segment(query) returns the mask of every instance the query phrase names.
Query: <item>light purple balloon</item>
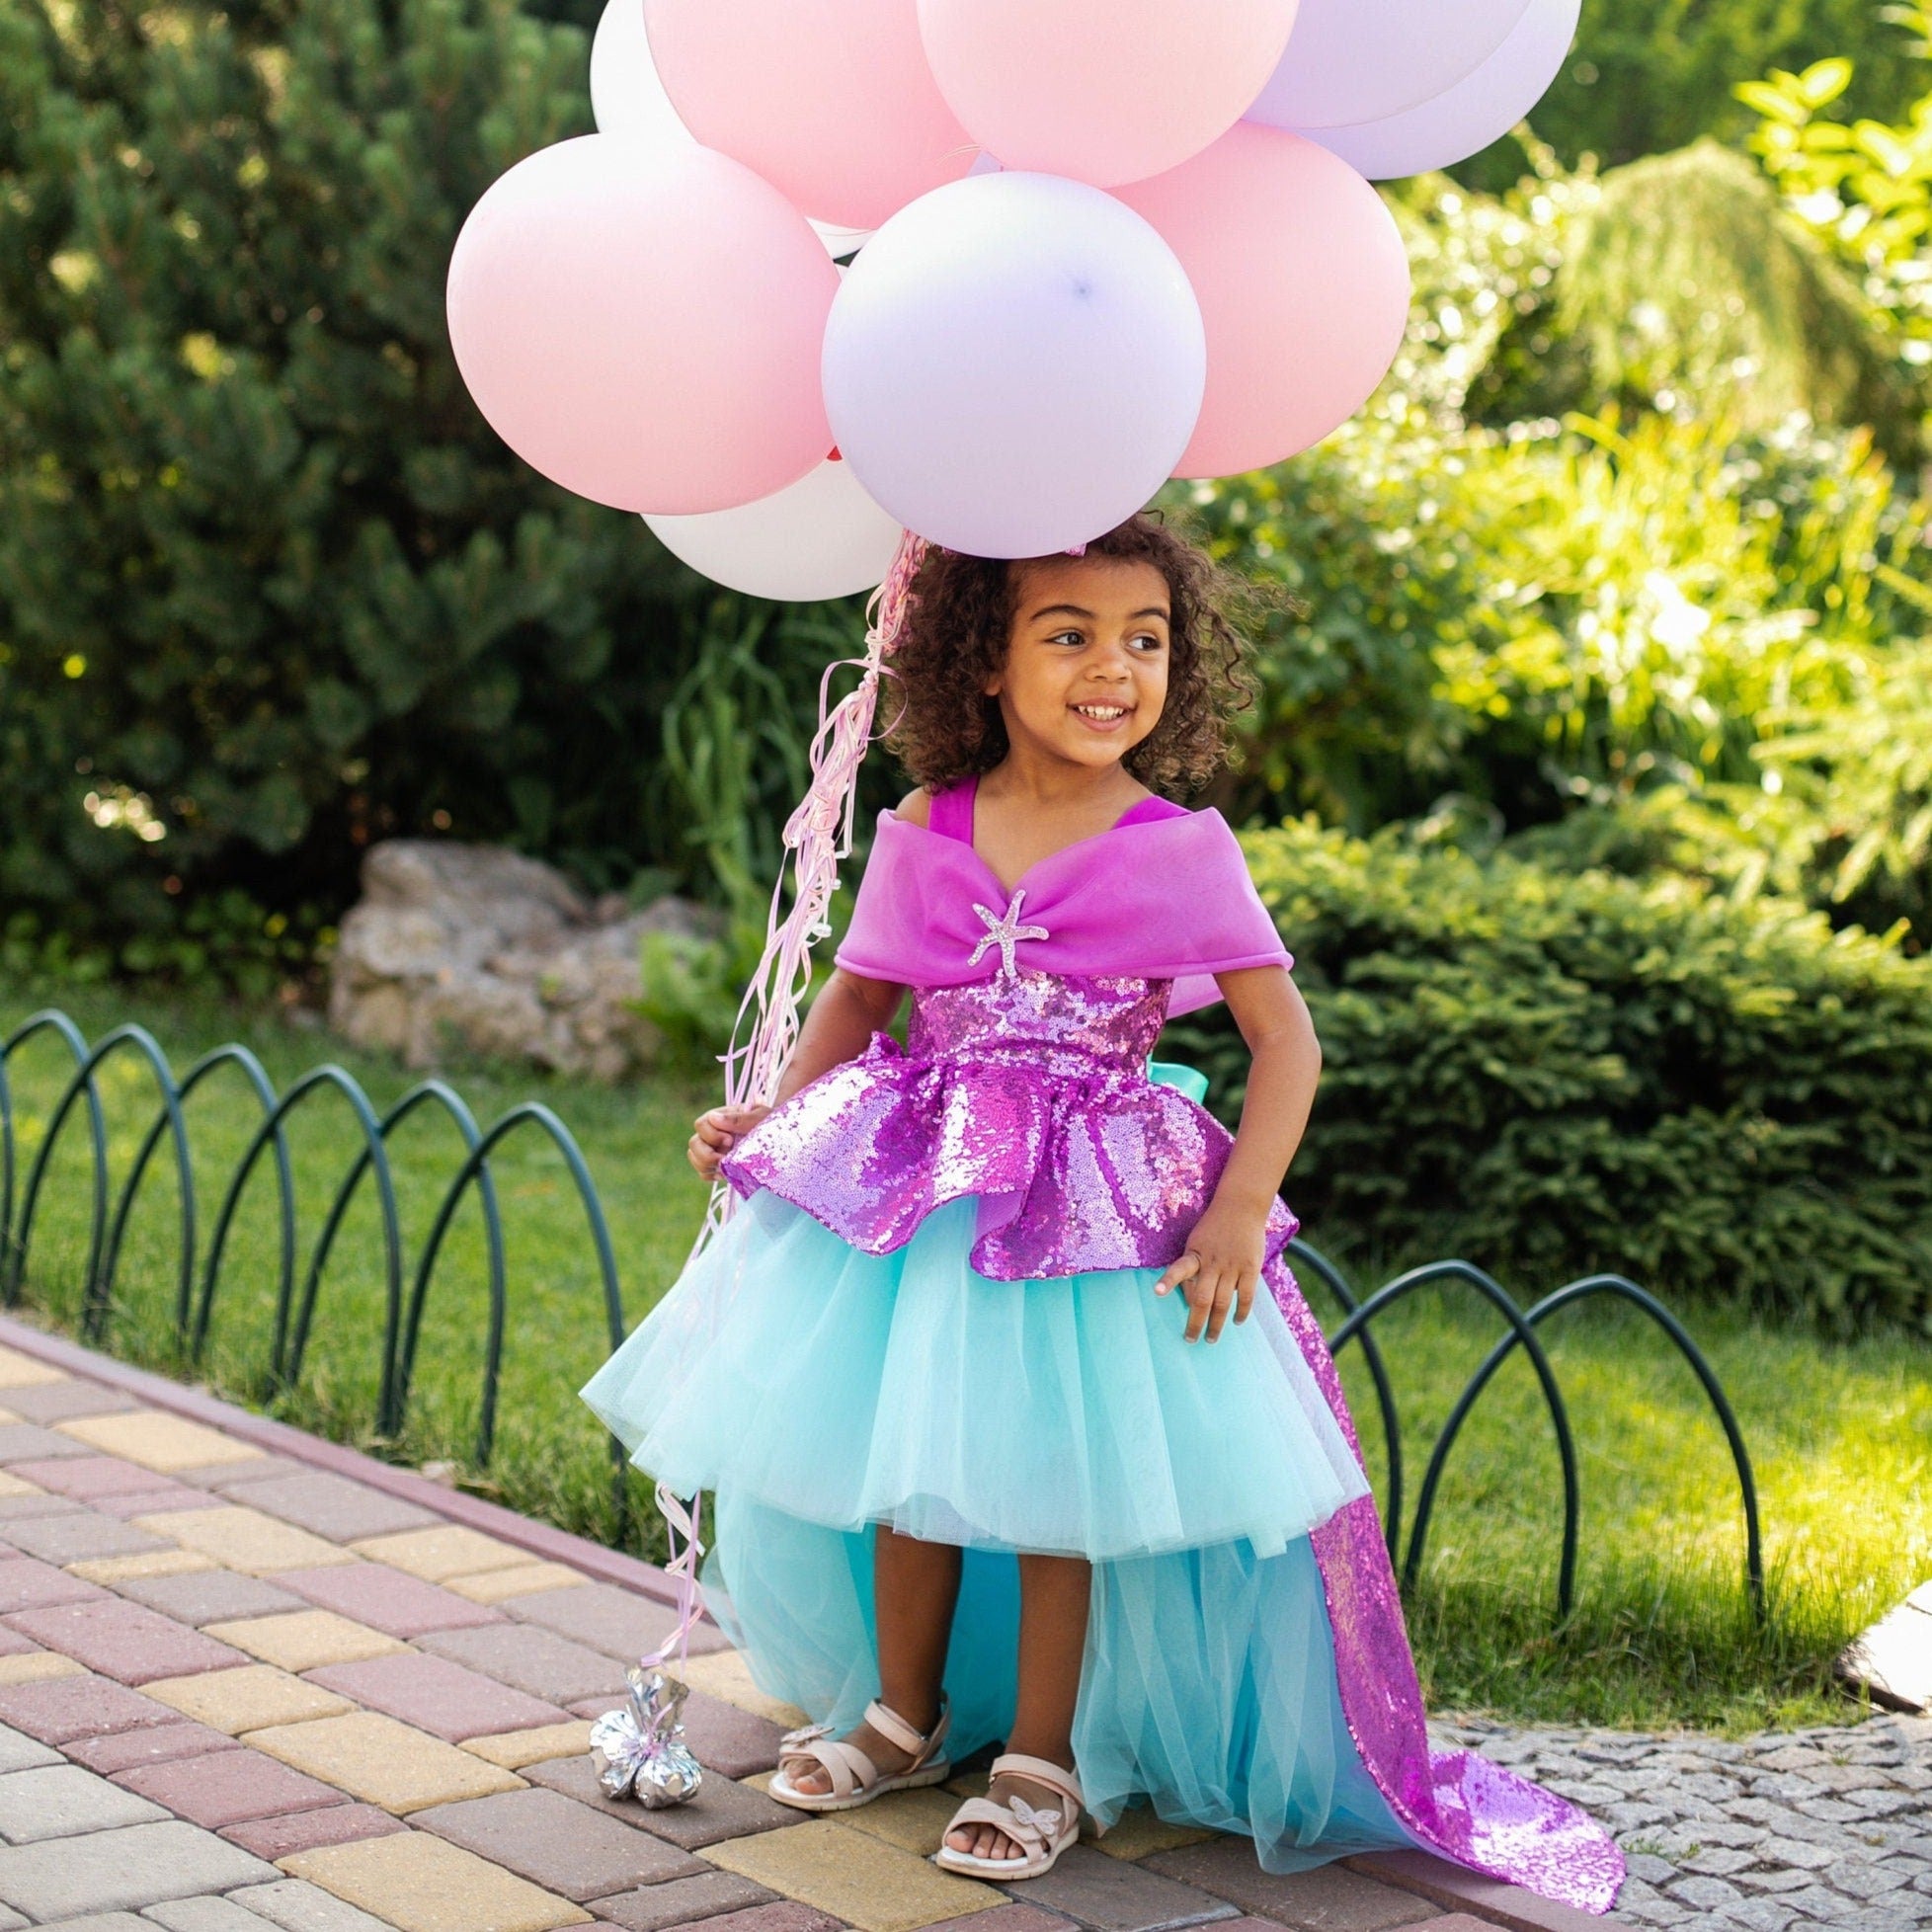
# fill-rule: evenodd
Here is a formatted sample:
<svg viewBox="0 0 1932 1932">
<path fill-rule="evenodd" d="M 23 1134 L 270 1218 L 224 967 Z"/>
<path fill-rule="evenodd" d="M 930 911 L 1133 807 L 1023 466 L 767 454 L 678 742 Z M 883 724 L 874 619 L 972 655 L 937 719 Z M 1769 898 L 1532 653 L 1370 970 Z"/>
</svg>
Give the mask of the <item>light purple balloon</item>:
<svg viewBox="0 0 1932 1932">
<path fill-rule="evenodd" d="M 1403 113 L 1456 85 L 1489 58 L 1512 32 L 1526 11 L 1530 0 L 1304 0 L 1280 64 L 1245 119 L 1314 136 L 1316 129 L 1362 124 Z"/>
<path fill-rule="evenodd" d="M 1504 135 L 1530 113 L 1558 76 L 1574 40 L 1582 0 L 1531 0 L 1526 14 L 1500 47 L 1471 74 L 1445 92 L 1405 113 L 1355 126 L 1298 129 L 1348 163 L 1369 180 L 1394 180 L 1455 165 Z"/>
<path fill-rule="evenodd" d="M 1205 392 L 1206 343 L 1198 302 L 1176 256 L 1148 222 L 1106 192 L 1063 177 L 1013 170 L 961 179 L 923 196 L 886 221 L 848 269 L 827 324 L 823 361 L 825 402 L 839 448 L 870 496 L 909 528 L 948 549 L 1007 559 L 1048 554 L 1097 537 L 1139 510 L 1164 485 L 1190 440 Z"/>
</svg>

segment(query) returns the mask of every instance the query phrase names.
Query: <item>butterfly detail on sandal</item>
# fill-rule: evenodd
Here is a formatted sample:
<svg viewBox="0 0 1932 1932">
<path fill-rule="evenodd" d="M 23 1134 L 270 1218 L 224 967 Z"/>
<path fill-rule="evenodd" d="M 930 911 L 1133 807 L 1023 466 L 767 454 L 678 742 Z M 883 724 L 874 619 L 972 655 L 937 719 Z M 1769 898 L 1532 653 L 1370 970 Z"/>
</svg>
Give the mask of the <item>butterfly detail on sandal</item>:
<svg viewBox="0 0 1932 1932">
<path fill-rule="evenodd" d="M 1044 1842 L 1052 1837 L 1062 1818 L 1061 1810 L 1050 1808 L 1037 1810 L 1020 1797 L 1016 1796 L 1006 1802 L 1015 1821 L 1038 1832 Z"/>
</svg>

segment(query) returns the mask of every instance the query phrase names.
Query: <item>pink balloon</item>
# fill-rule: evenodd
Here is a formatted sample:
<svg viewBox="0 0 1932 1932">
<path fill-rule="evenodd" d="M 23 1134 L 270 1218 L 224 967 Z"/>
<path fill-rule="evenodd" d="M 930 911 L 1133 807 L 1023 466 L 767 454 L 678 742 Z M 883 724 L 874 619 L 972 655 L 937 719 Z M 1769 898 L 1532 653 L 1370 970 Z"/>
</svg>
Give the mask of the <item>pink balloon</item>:
<svg viewBox="0 0 1932 1932">
<path fill-rule="evenodd" d="M 974 144 L 947 107 L 926 63 L 914 0 L 642 0 L 651 52 L 676 112 L 698 140 L 734 156 L 759 172 L 811 216 L 855 229 L 870 230 L 920 195 L 964 175 L 975 156 Z"/>
<path fill-rule="evenodd" d="M 1169 170 L 1200 151 L 1236 122 L 1277 68 L 1297 16 L 1296 0 L 919 0 L 919 21 L 932 72 L 945 98 L 975 139 L 1009 169 L 1050 172 L 1106 188 Z"/>
<path fill-rule="evenodd" d="M 1159 178 L 1115 191 L 1166 239 L 1187 273 L 1203 314 L 1208 346 L 1206 394 L 1196 428 L 1174 473 L 1183 477 L 1229 476 L 1280 462 L 1321 441 L 1366 402 L 1391 366 L 1405 332 L 1410 289 L 1409 263 L 1398 227 L 1376 191 L 1347 165 L 1310 139 L 1268 127 L 1242 122 L 1200 155 Z"/>
<path fill-rule="evenodd" d="M 753 502 L 798 480 L 824 458 L 832 441 L 818 377 L 823 334 L 840 274 L 805 220 L 775 190 L 739 162 L 690 142 L 600 133 L 564 141 L 532 154 L 494 183 L 472 210 L 455 243 L 447 281 L 447 319 L 458 367 L 479 409 L 506 443 L 543 475 L 597 502 L 638 513 L 691 515 Z"/>
</svg>

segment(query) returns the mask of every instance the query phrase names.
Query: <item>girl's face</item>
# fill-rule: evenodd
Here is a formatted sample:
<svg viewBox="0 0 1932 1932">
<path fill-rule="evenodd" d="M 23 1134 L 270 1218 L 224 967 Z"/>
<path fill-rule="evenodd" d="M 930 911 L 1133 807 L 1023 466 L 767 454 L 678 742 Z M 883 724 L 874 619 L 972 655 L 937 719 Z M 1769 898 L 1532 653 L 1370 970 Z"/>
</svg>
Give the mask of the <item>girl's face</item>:
<svg viewBox="0 0 1932 1932">
<path fill-rule="evenodd" d="M 1015 607 L 1005 664 L 984 688 L 999 699 L 1010 745 L 1096 768 L 1117 763 L 1158 725 L 1167 695 L 1170 650 L 1170 593 L 1164 573 L 1145 560 L 1055 558 L 1015 563 Z"/>
</svg>

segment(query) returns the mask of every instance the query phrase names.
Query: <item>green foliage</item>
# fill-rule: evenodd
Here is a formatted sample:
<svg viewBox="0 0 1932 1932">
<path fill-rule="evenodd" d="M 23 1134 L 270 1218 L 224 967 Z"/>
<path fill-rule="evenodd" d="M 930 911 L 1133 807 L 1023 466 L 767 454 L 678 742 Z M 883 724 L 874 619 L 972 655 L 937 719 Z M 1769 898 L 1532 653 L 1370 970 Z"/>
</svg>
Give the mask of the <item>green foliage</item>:
<svg viewBox="0 0 1932 1932">
<path fill-rule="evenodd" d="M 1513 859 L 1412 850 L 1393 832 L 1365 843 L 1301 823 L 1245 839 L 1257 887 L 1293 952 L 1326 1051 L 1322 1097 L 1292 1187 L 1305 1220 L 1374 1227 L 1385 1244 L 1414 1252 L 1460 1251 L 1513 1277 L 1544 1282 L 1613 1267 L 1668 1293 L 1719 1297 L 1760 1310 L 1801 1311 L 1839 1331 L 1876 1320 L 1932 1328 L 1932 965 L 1777 898 L 1739 907 L 1676 878 L 1643 886 L 1596 871 L 1566 877 Z M 1175 1030 L 1214 1079 L 1213 1099 L 1234 1117 L 1246 1055 L 1228 1020 Z"/>
</svg>

